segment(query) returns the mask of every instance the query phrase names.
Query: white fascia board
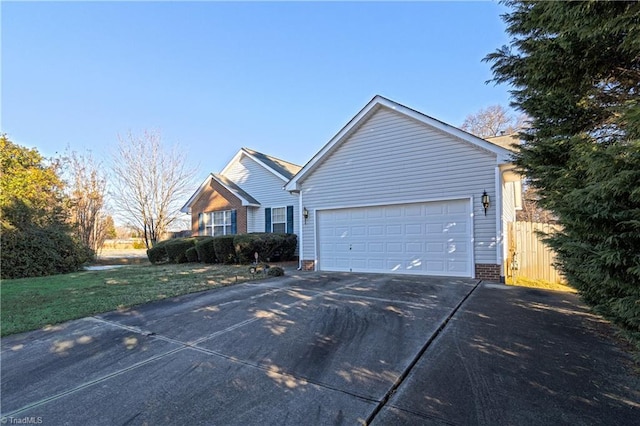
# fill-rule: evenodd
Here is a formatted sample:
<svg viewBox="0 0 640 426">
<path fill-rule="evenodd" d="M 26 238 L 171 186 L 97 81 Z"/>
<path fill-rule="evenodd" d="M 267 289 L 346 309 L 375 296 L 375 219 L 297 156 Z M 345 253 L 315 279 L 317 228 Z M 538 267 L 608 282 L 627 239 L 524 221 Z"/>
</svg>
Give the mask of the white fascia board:
<svg viewBox="0 0 640 426">
<path fill-rule="evenodd" d="M 247 155 L 247 153 L 242 149 L 240 149 L 234 156 L 225 166 L 219 174 L 222 175 L 226 176 L 226 172 L 236 163 L 240 161 L 242 155 Z"/>
<path fill-rule="evenodd" d="M 246 156 L 254 161 L 268 171 L 273 174 L 284 182 L 288 182 L 288 179 L 264 163 L 248 152 L 243 148 L 241 148 L 227 165 L 223 169 L 220 174 L 226 176 L 226 172 L 235 164 L 241 160 L 242 156 Z"/>
<path fill-rule="evenodd" d="M 458 128 L 412 109 L 397 103 L 381 97 L 380 104 L 392 109 L 400 112 L 411 118 L 436 129 L 440 131 L 451 135 L 466 142 L 493 153 L 497 156 L 497 160 L 498 164 L 512 163 L 511 157 L 513 153 L 505 148 L 498 146 Z"/>
<path fill-rule="evenodd" d="M 239 199 L 241 200 L 242 207 L 243 206 L 260 207 L 260 204 L 257 204 L 250 201 L 245 198 L 240 194 L 233 188 L 230 187 L 220 180 L 214 175 L 212 173 L 211 178 L 212 179 L 213 179 Z"/>
<path fill-rule="evenodd" d="M 316 168 L 324 157 L 332 152 L 340 143 L 362 120 L 366 118 L 374 107 L 378 104 L 378 99 L 384 99 L 377 95 L 333 137 L 328 143 L 324 145 L 300 171 L 286 184 L 285 189 L 289 191 L 295 191 L 300 189 L 298 182 L 301 179 Z"/>
<path fill-rule="evenodd" d="M 182 212 L 187 214 L 191 213 L 191 205 L 199 195 L 206 186 L 209 181 L 214 177 L 211 173 L 202 183 L 200 186 L 188 200 L 180 210 Z"/>
<path fill-rule="evenodd" d="M 285 182 L 288 182 L 288 179 L 284 176 L 279 173 L 278 172 L 267 165 L 251 154 L 245 151 L 246 155 L 257 163 L 280 179 Z"/>
</svg>

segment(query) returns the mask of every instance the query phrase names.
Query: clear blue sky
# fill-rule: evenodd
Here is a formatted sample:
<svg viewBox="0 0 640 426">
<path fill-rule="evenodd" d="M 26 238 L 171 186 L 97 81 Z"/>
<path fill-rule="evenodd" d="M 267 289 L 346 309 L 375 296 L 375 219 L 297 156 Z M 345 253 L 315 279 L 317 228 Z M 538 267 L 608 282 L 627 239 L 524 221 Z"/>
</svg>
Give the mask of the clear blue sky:
<svg viewBox="0 0 640 426">
<path fill-rule="evenodd" d="M 303 165 L 377 93 L 458 127 L 467 115 L 492 104 L 509 105 L 508 87 L 484 83 L 491 78 L 490 66 L 480 59 L 509 41 L 500 14 L 506 10 L 495 2 L 422 2 L 400 3 L 360 2 L 256 2 L 98 2 L 5 2 L 1 2 L 2 60 L 1 129 L 16 143 L 38 149 L 45 157 L 64 152 L 66 148 L 81 152 L 90 147 L 95 157 L 107 159 L 119 135 L 150 129 L 159 130 L 166 144 L 178 144 L 187 152 L 188 160 L 198 171 L 198 182 L 210 172 L 218 172 L 243 145 Z"/>
</svg>

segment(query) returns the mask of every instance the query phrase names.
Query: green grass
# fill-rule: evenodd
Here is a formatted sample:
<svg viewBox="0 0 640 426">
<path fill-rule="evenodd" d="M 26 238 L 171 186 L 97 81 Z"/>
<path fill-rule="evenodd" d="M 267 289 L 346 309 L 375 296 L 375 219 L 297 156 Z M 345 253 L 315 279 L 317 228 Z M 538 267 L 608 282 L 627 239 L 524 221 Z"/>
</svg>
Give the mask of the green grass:
<svg viewBox="0 0 640 426">
<path fill-rule="evenodd" d="M 566 292 L 576 293 L 577 291 L 573 288 L 569 286 L 558 283 L 537 279 L 532 279 L 524 277 L 516 277 L 515 280 L 512 278 L 506 279 L 506 285 L 519 286 L 533 288 Z"/>
<path fill-rule="evenodd" d="M 248 266 L 186 264 L 184 265 L 134 265 L 100 271 L 88 271 L 45 277 L 4 280 L 0 282 L 1 336 L 27 331 L 62 322 L 184 294 L 196 292 L 260 278 L 251 276 Z"/>
</svg>

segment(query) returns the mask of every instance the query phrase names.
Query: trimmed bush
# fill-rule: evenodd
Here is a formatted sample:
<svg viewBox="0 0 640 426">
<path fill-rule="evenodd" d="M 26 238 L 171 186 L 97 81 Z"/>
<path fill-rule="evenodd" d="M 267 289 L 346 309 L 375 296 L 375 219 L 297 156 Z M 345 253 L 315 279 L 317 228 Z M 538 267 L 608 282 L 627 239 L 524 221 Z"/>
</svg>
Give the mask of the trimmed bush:
<svg viewBox="0 0 640 426">
<path fill-rule="evenodd" d="M 196 242 L 195 247 L 199 261 L 205 263 L 216 263 L 217 260 L 214 248 L 214 237 L 202 237 Z"/>
<path fill-rule="evenodd" d="M 236 252 L 234 246 L 234 235 L 226 235 L 222 236 L 217 236 L 213 238 L 213 245 L 216 257 L 219 262 L 226 264 L 233 264 L 237 262 Z"/>
<path fill-rule="evenodd" d="M 156 264 L 165 263 L 169 262 L 169 257 L 165 248 L 167 241 L 157 242 L 153 247 L 147 249 L 147 256 L 149 260 L 152 264 Z"/>
<path fill-rule="evenodd" d="M 274 234 L 262 233 L 253 233 L 249 234 L 244 234 L 236 235 L 233 242 L 234 243 L 234 247 L 239 263 L 246 264 L 255 262 L 255 253 L 257 252 L 261 261 L 267 260 L 270 256 L 268 246 L 268 236 Z"/>
<path fill-rule="evenodd" d="M 70 236 L 67 230 L 61 226 L 52 225 L 44 228 L 33 226 L 23 230 L 15 229 L 8 229 L 3 226 L 1 237 L 2 250 L 0 251 L 2 267 L 0 271 L 0 276 L 5 279 L 53 275 L 77 271 L 84 263 L 90 261 L 93 256 L 93 252 L 80 244 L 77 240 Z"/>
<path fill-rule="evenodd" d="M 296 250 L 298 242 L 297 241 L 297 234 L 283 234 L 284 236 L 279 255 L 281 261 L 287 261 L 294 260 Z"/>
<path fill-rule="evenodd" d="M 165 248 L 170 263 L 186 263 L 187 261 L 186 251 L 191 248 L 194 248 L 195 244 L 195 238 L 180 238 L 168 240 L 166 241 Z"/>
<path fill-rule="evenodd" d="M 275 266 L 268 268 L 267 273 L 268 276 L 276 277 L 285 275 L 284 274 L 284 269 L 278 266 Z"/>
<path fill-rule="evenodd" d="M 251 263 L 255 261 L 255 253 L 257 252 L 261 261 L 284 261 L 293 259 L 297 245 L 297 236 L 294 234 L 268 233 L 253 233 L 237 235 L 234 240 L 234 244 L 239 263 Z"/>
<path fill-rule="evenodd" d="M 193 263 L 198 262 L 198 253 L 194 244 L 194 246 L 187 249 L 185 253 L 186 258 L 188 263 Z"/>
</svg>

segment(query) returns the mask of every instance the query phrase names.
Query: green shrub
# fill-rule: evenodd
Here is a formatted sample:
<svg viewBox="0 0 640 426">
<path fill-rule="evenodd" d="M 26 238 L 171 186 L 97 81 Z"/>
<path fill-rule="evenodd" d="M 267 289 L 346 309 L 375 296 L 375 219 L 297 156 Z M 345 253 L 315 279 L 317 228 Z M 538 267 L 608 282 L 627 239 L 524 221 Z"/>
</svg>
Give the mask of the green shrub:
<svg viewBox="0 0 640 426">
<path fill-rule="evenodd" d="M 283 276 L 284 274 L 284 269 L 278 266 L 274 266 L 267 269 L 267 275 L 270 276 L 274 277 Z"/>
<path fill-rule="evenodd" d="M 149 260 L 152 264 L 156 264 L 165 263 L 169 262 L 169 257 L 165 247 L 166 245 L 166 241 L 161 242 L 157 243 L 153 247 L 147 250 L 147 256 Z"/>
<path fill-rule="evenodd" d="M 185 253 L 186 258 L 187 262 L 191 263 L 198 262 L 198 253 L 196 249 L 195 244 L 194 246 L 187 249 Z"/>
<path fill-rule="evenodd" d="M 246 264 L 255 262 L 255 253 L 257 252 L 259 256 L 259 260 L 264 260 L 268 259 L 268 236 L 273 234 L 263 233 L 252 233 L 250 234 L 242 234 L 236 235 L 233 242 L 235 250 L 239 263 Z"/>
<path fill-rule="evenodd" d="M 77 271 L 85 263 L 93 258 L 94 253 L 72 237 L 64 226 L 52 225 L 41 227 L 34 225 L 23 229 L 2 227 L 1 238 L 2 250 L 0 251 L 1 263 L 0 276 L 5 279 L 53 275 Z"/>
<path fill-rule="evenodd" d="M 186 263 L 187 261 L 186 251 L 191 248 L 194 248 L 196 242 L 196 238 L 191 237 L 187 238 L 179 238 L 167 240 L 164 246 L 170 263 Z"/>
<path fill-rule="evenodd" d="M 255 253 L 257 252 L 261 261 L 284 261 L 293 259 L 297 245 L 297 236 L 294 234 L 268 233 L 253 233 L 237 235 L 234 240 L 234 244 L 239 263 L 250 263 L 255 261 Z"/>
<path fill-rule="evenodd" d="M 297 247 L 298 243 L 296 234 L 283 234 L 284 236 L 281 248 L 280 255 L 280 261 L 287 261 L 294 260 Z"/>
<path fill-rule="evenodd" d="M 195 248 L 199 261 L 205 263 L 216 263 L 217 260 L 214 248 L 214 237 L 201 237 L 196 241 Z"/>
<path fill-rule="evenodd" d="M 213 245 L 215 253 L 216 259 L 220 262 L 226 264 L 233 264 L 237 262 L 236 252 L 234 246 L 234 235 L 225 235 L 223 236 L 217 236 L 213 238 Z"/>
</svg>

